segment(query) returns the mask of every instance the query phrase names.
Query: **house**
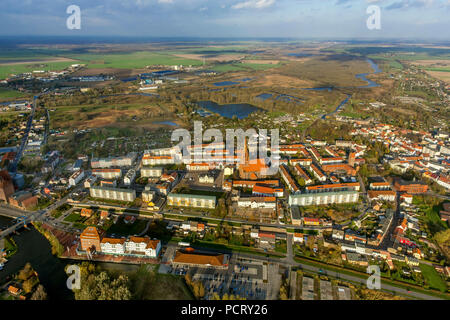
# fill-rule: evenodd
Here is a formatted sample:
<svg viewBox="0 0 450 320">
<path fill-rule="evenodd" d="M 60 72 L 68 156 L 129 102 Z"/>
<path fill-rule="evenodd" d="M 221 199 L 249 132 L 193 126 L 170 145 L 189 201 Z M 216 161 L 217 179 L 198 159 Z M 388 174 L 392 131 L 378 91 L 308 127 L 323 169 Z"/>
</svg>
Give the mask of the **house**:
<svg viewBox="0 0 450 320">
<path fill-rule="evenodd" d="M 332 234 L 332 238 L 336 240 L 344 240 L 344 234 L 345 232 L 343 230 L 333 229 Z"/>
<path fill-rule="evenodd" d="M 312 218 L 304 217 L 303 220 L 303 224 L 306 226 L 319 226 L 320 224 L 320 220 L 317 218 Z"/>
<path fill-rule="evenodd" d="M 15 296 L 19 296 L 22 290 L 21 289 L 11 285 L 8 287 L 8 291 L 11 295 Z"/>
<path fill-rule="evenodd" d="M 88 218 L 92 216 L 93 215 L 93 211 L 92 209 L 82 208 L 80 214 L 81 217 L 88 217 Z"/>
<path fill-rule="evenodd" d="M 134 223 L 136 219 L 136 217 L 131 215 L 126 215 L 123 220 L 124 220 L 125 225 L 126 224 L 130 224 L 130 225 Z"/>
<path fill-rule="evenodd" d="M 346 258 L 348 262 L 362 266 L 368 266 L 368 262 L 367 257 L 361 254 L 352 252 L 347 252 L 346 254 Z"/>
<path fill-rule="evenodd" d="M 110 215 L 111 214 L 107 211 L 103 210 L 100 212 L 100 219 L 108 219 Z"/>
<path fill-rule="evenodd" d="M 258 232 L 260 233 L 258 235 L 259 241 L 259 245 L 261 248 L 268 249 L 272 250 L 275 246 L 276 238 L 275 234 Z"/>
<path fill-rule="evenodd" d="M 304 234 L 302 233 L 294 233 L 293 241 L 296 243 L 301 243 L 301 245 L 304 241 Z"/>
</svg>

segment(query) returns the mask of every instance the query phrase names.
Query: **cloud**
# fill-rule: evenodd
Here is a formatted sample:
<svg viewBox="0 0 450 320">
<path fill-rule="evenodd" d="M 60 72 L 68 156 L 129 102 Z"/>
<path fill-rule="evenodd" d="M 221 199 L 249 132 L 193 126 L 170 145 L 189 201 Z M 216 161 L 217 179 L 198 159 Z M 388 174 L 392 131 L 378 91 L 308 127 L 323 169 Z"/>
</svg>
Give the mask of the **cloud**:
<svg viewBox="0 0 450 320">
<path fill-rule="evenodd" d="M 275 3 L 275 0 L 249 0 L 247 1 L 238 3 L 232 6 L 233 10 L 234 9 L 253 8 L 258 9 L 269 7 Z"/>
<path fill-rule="evenodd" d="M 400 0 L 402 1 L 397 1 L 386 7 L 387 10 L 401 9 L 416 8 L 421 8 L 423 7 L 428 8 L 432 6 L 435 2 L 434 0 Z"/>
</svg>

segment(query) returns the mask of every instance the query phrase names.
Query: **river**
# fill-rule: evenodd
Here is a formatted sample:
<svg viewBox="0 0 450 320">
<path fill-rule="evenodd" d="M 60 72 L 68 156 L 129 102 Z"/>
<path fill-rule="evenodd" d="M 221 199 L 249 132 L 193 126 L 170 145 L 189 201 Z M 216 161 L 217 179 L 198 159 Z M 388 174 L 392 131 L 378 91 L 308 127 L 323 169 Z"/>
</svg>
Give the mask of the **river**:
<svg viewBox="0 0 450 320">
<path fill-rule="evenodd" d="M 1 283 L 21 270 L 29 261 L 38 274 L 40 281 L 45 288 L 50 300 L 70 300 L 74 299 L 73 292 L 66 287 L 67 276 L 64 270 L 66 265 L 72 263 L 78 263 L 82 262 L 56 258 L 51 252 L 51 247 L 46 238 L 33 228 L 29 230 L 23 229 L 19 233 L 13 237 L 18 247 L 18 252 L 10 258 L 0 273 L 0 283 Z M 132 265 L 108 263 L 95 263 L 104 269 L 111 271 L 131 272 L 138 269 L 139 265 Z M 0 228 L 6 227 L 12 220 L 0 215 Z"/>
</svg>

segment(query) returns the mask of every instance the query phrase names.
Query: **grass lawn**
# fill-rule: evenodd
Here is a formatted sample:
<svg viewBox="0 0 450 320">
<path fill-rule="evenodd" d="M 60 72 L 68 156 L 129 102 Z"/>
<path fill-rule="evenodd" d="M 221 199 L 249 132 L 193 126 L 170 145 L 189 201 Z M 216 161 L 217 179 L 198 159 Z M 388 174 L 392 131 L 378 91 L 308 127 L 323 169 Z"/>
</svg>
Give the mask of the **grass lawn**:
<svg viewBox="0 0 450 320">
<path fill-rule="evenodd" d="M 197 60 L 180 58 L 163 52 L 153 52 L 142 51 L 138 52 L 121 54 L 84 54 L 74 55 L 70 54 L 66 57 L 79 60 L 81 64 L 87 64 L 87 68 L 116 68 L 135 69 L 144 68 L 149 65 L 201 65 L 203 61 Z"/>
<path fill-rule="evenodd" d="M 53 218 L 59 218 L 63 213 L 71 208 L 72 207 L 68 204 L 64 204 L 53 210 L 51 214 Z"/>
<path fill-rule="evenodd" d="M 420 264 L 420 268 L 424 277 L 426 282 L 430 287 L 431 288 L 439 290 L 443 292 L 447 292 L 447 287 L 446 283 L 434 268 L 435 267 L 425 264 Z"/>
<path fill-rule="evenodd" d="M 68 62 L 41 62 L 43 63 L 38 62 L 21 64 L 11 65 L 4 65 L 0 66 L 0 79 L 4 79 L 8 77 L 12 74 L 18 74 L 27 72 L 31 72 L 34 70 L 44 70 L 49 71 L 47 70 L 55 71 L 62 70 L 77 62 Z"/>
<path fill-rule="evenodd" d="M 15 254 L 18 250 L 18 248 L 15 242 L 11 237 L 8 237 L 4 239 L 4 246 L 5 251 L 7 254 L 5 258 L 8 259 Z"/>
<path fill-rule="evenodd" d="M 27 95 L 21 92 L 4 88 L 0 88 L 0 98 L 19 98 L 26 97 Z"/>
<path fill-rule="evenodd" d="M 124 218 L 120 218 L 117 223 L 110 226 L 111 227 L 106 230 L 109 234 L 114 234 L 122 236 L 135 235 L 141 233 L 145 228 L 148 221 L 146 220 L 137 220 L 132 224 L 126 224 L 123 219 Z"/>
<path fill-rule="evenodd" d="M 131 290 L 133 295 L 133 299 L 142 300 L 193 300 L 194 298 L 183 278 L 173 275 L 166 275 L 157 273 L 156 268 L 152 268 L 151 266 L 144 265 L 139 268 L 138 271 L 130 275 L 131 285 L 132 283 Z"/>
<path fill-rule="evenodd" d="M 84 220 L 86 218 L 84 217 L 80 217 L 82 216 L 78 213 L 74 212 L 75 213 L 72 213 L 65 218 L 64 221 L 71 222 L 80 222 Z"/>
</svg>

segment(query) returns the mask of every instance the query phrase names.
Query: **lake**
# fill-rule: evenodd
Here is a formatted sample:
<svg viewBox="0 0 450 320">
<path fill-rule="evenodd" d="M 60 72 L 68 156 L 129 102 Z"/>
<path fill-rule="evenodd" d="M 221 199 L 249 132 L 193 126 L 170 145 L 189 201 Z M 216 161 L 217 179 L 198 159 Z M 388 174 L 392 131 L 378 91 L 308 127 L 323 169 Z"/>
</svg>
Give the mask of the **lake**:
<svg viewBox="0 0 450 320">
<path fill-rule="evenodd" d="M 199 107 L 203 108 L 227 118 L 231 118 L 235 115 L 238 119 L 242 119 L 248 117 L 252 113 L 258 111 L 262 111 L 263 109 L 254 106 L 249 104 L 228 104 L 220 105 L 214 102 L 210 101 L 199 101 L 197 103 Z"/>
<path fill-rule="evenodd" d="M 171 121 L 157 121 L 155 122 L 151 122 L 154 124 L 159 124 L 173 126 L 177 126 L 179 125 Z"/>
<path fill-rule="evenodd" d="M 218 86 L 226 86 L 235 85 L 239 84 L 239 82 L 229 81 L 221 81 L 223 82 L 219 82 L 213 83 L 213 85 Z"/>
</svg>

